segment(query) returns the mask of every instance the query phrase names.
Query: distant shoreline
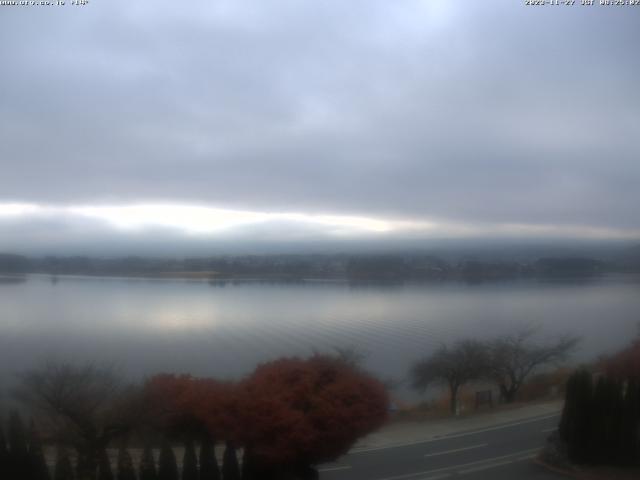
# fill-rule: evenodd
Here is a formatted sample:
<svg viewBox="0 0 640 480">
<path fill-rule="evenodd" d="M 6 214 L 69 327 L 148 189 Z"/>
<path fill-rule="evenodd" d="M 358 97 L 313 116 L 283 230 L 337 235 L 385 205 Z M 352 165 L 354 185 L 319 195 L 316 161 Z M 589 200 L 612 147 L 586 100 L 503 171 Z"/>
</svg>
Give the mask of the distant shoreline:
<svg viewBox="0 0 640 480">
<path fill-rule="evenodd" d="M 476 276 L 450 275 L 442 277 L 424 277 L 420 278 L 402 277 L 387 278 L 383 277 L 360 277 L 334 276 L 318 277 L 277 274 L 271 275 L 213 275 L 209 272 L 183 272 L 127 273 L 118 274 L 108 273 L 74 273 L 54 274 L 46 272 L 12 273 L 0 273 L 0 284 L 16 284 L 26 282 L 30 276 L 49 279 L 54 283 L 64 279 L 102 279 L 125 280 L 178 280 L 207 283 L 214 285 L 239 284 L 246 283 L 288 283 L 331 284 L 389 285 L 412 284 L 430 284 L 451 282 L 473 284 L 473 283 L 542 280 L 552 281 L 593 280 L 618 276 L 631 278 L 640 276 L 639 272 L 627 272 L 606 271 L 595 274 L 549 275 L 540 274 L 489 276 Z"/>
<path fill-rule="evenodd" d="M 301 281 L 371 283 L 435 282 L 451 280 L 467 282 L 497 281 L 532 278 L 556 279 L 567 278 L 587 279 L 613 273 L 640 273 L 640 251 L 630 250 L 627 256 L 607 257 L 551 254 L 521 258 L 463 255 L 456 259 L 446 259 L 424 253 L 389 254 L 283 255 L 257 255 L 190 258 L 156 258 L 134 257 L 103 258 L 81 257 L 29 257 L 13 254 L 0 254 L 0 275 L 43 274 L 54 277 L 64 275 L 79 275 L 97 277 L 108 277 L 193 280 L 213 282 L 297 282 Z"/>
<path fill-rule="evenodd" d="M 0 283 L 24 280 L 28 277 L 33 276 L 55 279 L 76 278 L 117 279 L 182 280 L 194 280 L 206 282 L 225 282 L 244 281 L 248 282 L 273 281 L 284 281 L 282 282 L 298 281 L 314 283 L 345 283 L 350 280 L 345 277 L 312 277 L 288 275 L 238 275 L 234 276 L 226 275 L 213 275 L 208 272 L 168 272 L 146 273 L 65 273 L 57 274 L 45 272 L 6 273 L 0 272 Z"/>
</svg>

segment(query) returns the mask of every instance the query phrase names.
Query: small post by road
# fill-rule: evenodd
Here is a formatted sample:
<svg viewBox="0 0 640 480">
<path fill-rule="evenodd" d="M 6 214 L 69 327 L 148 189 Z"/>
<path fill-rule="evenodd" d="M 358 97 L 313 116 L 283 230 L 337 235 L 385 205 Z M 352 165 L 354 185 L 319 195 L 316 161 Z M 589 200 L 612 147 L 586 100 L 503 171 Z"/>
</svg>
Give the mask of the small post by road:
<svg viewBox="0 0 640 480">
<path fill-rule="evenodd" d="M 486 390 L 484 391 L 477 391 L 475 394 L 475 409 L 477 410 L 484 405 L 489 405 L 490 408 L 493 408 L 493 401 L 492 390 Z"/>
</svg>

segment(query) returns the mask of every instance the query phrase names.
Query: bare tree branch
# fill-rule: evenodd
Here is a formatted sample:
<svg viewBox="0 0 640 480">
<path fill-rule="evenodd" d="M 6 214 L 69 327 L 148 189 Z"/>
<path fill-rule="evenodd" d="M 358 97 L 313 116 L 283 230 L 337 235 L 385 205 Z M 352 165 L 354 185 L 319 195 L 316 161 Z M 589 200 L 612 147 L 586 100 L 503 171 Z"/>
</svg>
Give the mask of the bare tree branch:
<svg viewBox="0 0 640 480">
<path fill-rule="evenodd" d="M 488 361 L 486 346 L 480 342 L 473 340 L 458 341 L 453 346 L 441 345 L 439 349 L 431 355 L 418 362 L 412 367 L 411 374 L 413 387 L 422 392 L 433 383 L 445 384 L 449 387 L 451 398 L 451 412 L 455 413 L 457 406 L 457 395 L 460 387 L 469 382 L 482 377 L 486 372 Z"/>
<path fill-rule="evenodd" d="M 28 371 L 21 376 L 21 384 L 15 394 L 47 422 L 49 427 L 57 436 L 75 447 L 82 461 L 82 466 L 89 471 L 94 469 L 98 452 L 114 438 L 128 432 L 136 422 L 140 409 L 136 401 L 138 397 L 136 390 L 123 384 L 113 368 L 90 365 L 78 366 L 61 363 L 49 362 L 38 368 Z"/>
<path fill-rule="evenodd" d="M 497 382 L 503 397 L 508 403 L 514 401 L 518 391 L 528 376 L 536 369 L 544 365 L 557 364 L 567 359 L 576 347 L 579 341 L 579 337 L 568 335 L 563 336 L 552 342 L 542 343 L 537 343 L 534 338 L 539 329 L 528 326 L 516 333 L 503 336 L 489 344 L 490 359 L 489 366 L 489 376 Z"/>
</svg>

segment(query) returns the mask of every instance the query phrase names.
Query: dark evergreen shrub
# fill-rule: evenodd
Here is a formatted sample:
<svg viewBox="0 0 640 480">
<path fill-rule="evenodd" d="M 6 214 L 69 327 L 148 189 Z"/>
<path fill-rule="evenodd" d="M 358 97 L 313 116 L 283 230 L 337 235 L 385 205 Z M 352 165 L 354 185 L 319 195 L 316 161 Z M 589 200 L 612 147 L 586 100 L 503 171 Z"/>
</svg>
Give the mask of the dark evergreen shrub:
<svg viewBox="0 0 640 480">
<path fill-rule="evenodd" d="M 198 463 L 195 448 L 194 442 L 192 440 L 188 440 L 185 445 L 183 460 L 182 471 L 182 480 L 198 480 Z"/>
<path fill-rule="evenodd" d="M 608 465 L 629 465 L 640 464 L 640 382 L 632 378 L 625 381 L 613 376 L 601 376 L 593 387 L 590 373 L 582 370 L 573 374 L 568 380 L 565 403 L 559 429 L 560 436 L 566 445 L 569 458 L 572 462 L 580 464 L 586 463 Z"/>
<path fill-rule="evenodd" d="M 113 471 L 112 472 L 111 462 L 107 453 L 106 449 L 103 448 L 99 454 L 98 461 L 97 480 L 114 480 Z"/>
<path fill-rule="evenodd" d="M 251 451 L 245 448 L 242 460 L 242 464 L 241 473 L 242 480 L 253 480 L 259 478 L 258 468 L 251 452 Z"/>
<path fill-rule="evenodd" d="M 74 480 L 74 471 L 67 450 L 63 448 L 59 448 L 57 452 L 57 456 L 56 461 L 54 472 L 54 480 Z"/>
<path fill-rule="evenodd" d="M 600 377 L 597 381 L 593 393 L 591 407 L 591 422 L 589 434 L 589 459 L 591 463 L 598 464 L 606 463 L 609 456 L 608 442 L 612 434 L 611 429 L 611 415 L 610 406 L 612 398 L 611 385 L 604 377 Z"/>
<path fill-rule="evenodd" d="M 29 457 L 26 430 L 22 421 L 18 413 L 14 411 L 10 413 L 8 429 L 8 449 L 9 453 L 8 460 L 8 478 L 25 479 L 29 478 L 30 470 Z"/>
<path fill-rule="evenodd" d="M 621 462 L 625 465 L 640 465 L 640 381 L 633 379 L 628 382 L 624 398 L 623 415 L 624 421 L 622 422 L 621 435 Z"/>
<path fill-rule="evenodd" d="M 8 478 L 8 471 L 9 453 L 6 442 L 4 434 L 2 422 L 0 420 L 0 479 Z"/>
<path fill-rule="evenodd" d="M 223 480 L 240 480 L 240 470 L 235 448 L 230 442 L 227 442 L 223 456 L 223 461 L 222 472 Z"/>
<path fill-rule="evenodd" d="M 49 480 L 50 476 L 43 450 L 39 437 L 34 424 L 32 422 L 30 430 L 28 453 L 29 475 L 29 480 Z"/>
<path fill-rule="evenodd" d="M 136 480 L 135 470 L 133 464 L 131 457 L 127 449 L 123 447 L 119 449 L 118 455 L 117 476 L 117 480 Z"/>
<path fill-rule="evenodd" d="M 83 447 L 77 449 L 76 476 L 78 480 L 92 480 L 96 478 L 98 463 L 97 452 L 90 447 L 85 445 L 81 446 Z"/>
<path fill-rule="evenodd" d="M 583 370 L 577 370 L 568 380 L 565 399 L 565 404 L 559 428 L 561 437 L 566 443 L 570 460 L 575 463 L 585 463 L 589 461 L 591 442 L 590 433 L 592 429 L 591 409 L 592 405 L 592 381 L 590 372 Z"/>
<path fill-rule="evenodd" d="M 242 480 L 276 480 L 280 478 L 294 478 L 288 470 L 281 473 L 279 466 L 272 465 L 268 464 L 255 456 L 249 449 L 245 449 L 242 460 Z"/>
<path fill-rule="evenodd" d="M 630 419 L 625 418 L 624 384 L 616 379 L 608 378 L 609 402 L 607 416 L 609 420 L 609 428 L 607 434 L 607 444 L 602 447 L 605 452 L 605 463 L 611 465 L 621 465 L 624 461 L 624 447 L 622 443 L 623 437 L 624 423 Z"/>
<path fill-rule="evenodd" d="M 204 437 L 200 446 L 199 459 L 199 480 L 220 480 L 220 473 L 215 451 L 215 442 L 208 437 Z"/>
<path fill-rule="evenodd" d="M 140 461 L 139 468 L 139 480 L 157 480 L 157 472 L 152 450 L 148 444 L 144 448 Z"/>
<path fill-rule="evenodd" d="M 158 480 L 179 480 L 179 474 L 175 455 L 169 443 L 164 441 L 160 452 L 158 470 Z"/>
</svg>

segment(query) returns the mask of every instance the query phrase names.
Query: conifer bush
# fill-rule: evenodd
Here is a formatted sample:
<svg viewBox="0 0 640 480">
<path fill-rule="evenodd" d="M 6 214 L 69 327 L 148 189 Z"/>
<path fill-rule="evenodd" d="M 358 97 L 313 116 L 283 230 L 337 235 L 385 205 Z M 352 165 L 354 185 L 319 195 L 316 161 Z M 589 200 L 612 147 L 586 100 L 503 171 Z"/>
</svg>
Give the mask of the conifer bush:
<svg viewBox="0 0 640 480">
<path fill-rule="evenodd" d="M 10 413 L 8 428 L 8 478 L 25 479 L 29 478 L 30 472 L 29 455 L 26 430 L 18 412 L 14 411 Z"/>
<path fill-rule="evenodd" d="M 198 465 L 194 442 L 192 440 L 188 440 L 185 445 L 183 460 L 182 471 L 182 480 L 198 480 Z"/>
<path fill-rule="evenodd" d="M 166 441 L 164 441 L 161 448 L 158 465 L 158 480 L 179 480 L 179 475 L 176 458 L 171 445 Z"/>
<path fill-rule="evenodd" d="M 0 478 L 8 478 L 8 472 L 9 452 L 7 447 L 3 426 L 1 421 L 0 423 Z"/>
<path fill-rule="evenodd" d="M 110 460 L 106 451 L 107 450 L 103 448 L 99 454 L 98 459 L 98 467 L 97 480 L 114 480 L 114 478 Z"/>
<path fill-rule="evenodd" d="M 149 444 L 146 444 L 144 448 L 140 461 L 139 468 L 139 480 L 158 480 L 154 456 Z"/>
<path fill-rule="evenodd" d="M 55 468 L 54 469 L 54 480 L 74 480 L 75 478 L 73 467 L 67 450 L 64 448 L 58 448 L 57 452 Z"/>
<path fill-rule="evenodd" d="M 591 373 L 585 370 L 579 370 L 570 377 L 567 384 L 565 404 L 559 428 L 560 438 L 566 443 L 569 460 L 577 464 L 622 465 L 640 465 L 640 385 L 634 376 L 622 382 L 618 376 L 603 375 L 594 382 Z"/>
<path fill-rule="evenodd" d="M 240 470 L 235 447 L 231 442 L 227 442 L 224 452 L 223 459 L 223 463 L 222 472 L 223 480 L 240 480 Z"/>
<path fill-rule="evenodd" d="M 29 475 L 27 478 L 30 480 L 50 480 L 50 474 L 46 462 L 41 442 L 35 426 L 32 422 L 29 435 L 28 455 Z"/>
<path fill-rule="evenodd" d="M 220 474 L 217 459 L 215 453 L 215 443 L 209 436 L 205 436 L 200 446 L 199 459 L 199 480 L 220 480 Z"/>
<path fill-rule="evenodd" d="M 570 377 L 567 384 L 565 404 L 559 429 L 561 438 L 567 443 L 569 459 L 576 463 L 586 463 L 589 459 L 592 424 L 591 412 L 592 402 L 592 384 L 591 373 L 585 370 L 579 370 Z"/>
<path fill-rule="evenodd" d="M 130 454 L 126 448 L 122 447 L 118 453 L 117 480 L 136 480 L 135 470 L 133 464 Z"/>
</svg>

